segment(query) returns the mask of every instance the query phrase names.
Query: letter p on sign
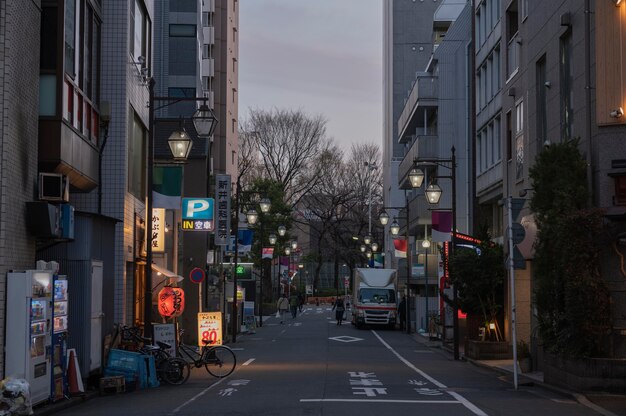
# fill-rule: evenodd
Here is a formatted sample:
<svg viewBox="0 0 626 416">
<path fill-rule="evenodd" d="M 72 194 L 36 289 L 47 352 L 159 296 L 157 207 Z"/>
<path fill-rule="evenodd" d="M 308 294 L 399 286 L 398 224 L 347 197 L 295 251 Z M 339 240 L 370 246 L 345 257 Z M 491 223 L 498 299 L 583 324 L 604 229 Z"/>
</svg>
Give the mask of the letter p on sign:
<svg viewBox="0 0 626 416">
<path fill-rule="evenodd" d="M 213 214 L 214 202 L 213 198 L 183 198 L 182 205 L 182 215 L 183 219 L 194 220 L 213 220 Z"/>
</svg>

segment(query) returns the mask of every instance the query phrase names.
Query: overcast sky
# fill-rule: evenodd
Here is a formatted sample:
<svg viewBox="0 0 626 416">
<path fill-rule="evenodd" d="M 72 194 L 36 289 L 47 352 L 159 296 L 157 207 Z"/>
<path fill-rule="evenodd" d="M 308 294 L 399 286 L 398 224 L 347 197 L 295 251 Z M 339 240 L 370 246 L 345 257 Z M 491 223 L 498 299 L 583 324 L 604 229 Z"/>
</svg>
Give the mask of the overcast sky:
<svg viewBox="0 0 626 416">
<path fill-rule="evenodd" d="M 355 141 L 382 144 L 382 2 L 378 0 L 241 0 L 239 30 L 239 116 L 242 121 L 248 118 L 249 108 L 270 109 L 274 107 L 285 109 L 301 109 L 309 115 L 323 115 L 328 120 L 327 132 L 346 152 Z"/>
</svg>

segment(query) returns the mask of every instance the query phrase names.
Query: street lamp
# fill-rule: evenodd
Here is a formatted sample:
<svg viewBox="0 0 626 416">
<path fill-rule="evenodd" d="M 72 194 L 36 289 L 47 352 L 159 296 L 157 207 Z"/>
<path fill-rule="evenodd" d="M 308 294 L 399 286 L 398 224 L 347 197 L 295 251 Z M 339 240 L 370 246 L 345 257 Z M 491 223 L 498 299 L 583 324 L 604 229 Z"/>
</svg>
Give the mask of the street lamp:
<svg viewBox="0 0 626 416">
<path fill-rule="evenodd" d="M 275 245 L 277 241 L 277 238 L 275 234 L 270 234 L 268 238 L 269 242 L 271 245 Z"/>
<path fill-rule="evenodd" d="M 146 178 L 147 184 L 146 210 L 145 211 L 147 236 L 146 241 L 145 293 L 144 298 L 144 335 L 147 337 L 151 336 L 152 328 L 152 281 L 153 245 L 154 234 L 153 229 L 153 197 L 152 193 L 153 187 L 155 143 L 155 102 L 165 102 L 160 108 L 182 101 L 204 102 L 192 117 L 193 124 L 199 137 L 211 137 L 218 122 L 213 111 L 207 105 L 207 97 L 158 97 L 154 95 L 156 81 L 151 77 L 148 84 L 149 99 L 148 130 L 148 154 Z M 191 142 L 188 138 L 187 134 L 183 131 L 171 135 L 168 142 L 175 161 L 183 161 L 187 156 L 191 147 Z"/>
<path fill-rule="evenodd" d="M 286 232 L 286 227 L 282 225 L 281 224 L 278 228 L 278 232 L 281 237 L 285 236 Z"/>
<path fill-rule="evenodd" d="M 189 155 L 192 146 L 192 142 L 187 133 L 183 128 L 182 130 L 173 132 L 168 139 L 168 144 L 174 160 L 176 162 L 182 162 L 186 161 Z"/>
<path fill-rule="evenodd" d="M 369 245 L 372 241 L 372 236 L 368 234 L 368 235 L 365 236 L 363 240 L 366 245 Z"/>
<path fill-rule="evenodd" d="M 429 308 L 428 307 L 428 251 L 431 246 L 430 240 L 426 239 L 426 235 L 425 238 L 422 242 L 422 246 L 424 249 L 424 264 L 425 286 L 425 311 L 424 326 L 424 330 L 427 331 L 428 329 L 429 318 L 428 315 Z"/>
<path fill-rule="evenodd" d="M 240 202 L 242 194 L 244 193 L 241 188 L 241 174 L 237 178 L 236 187 L 235 210 L 236 216 L 233 229 L 233 234 L 235 235 L 234 254 L 234 273 L 232 273 L 233 285 L 233 297 L 231 323 L 231 329 L 232 343 L 236 342 L 238 314 L 237 313 L 237 275 L 236 271 L 238 267 L 238 254 L 239 240 L 238 236 L 239 226 L 239 218 Z M 258 214 L 254 208 L 250 208 L 246 214 L 246 218 L 249 223 L 253 225 L 258 221 Z M 266 206 L 262 206 L 260 210 L 266 209 L 269 211 L 271 205 L 267 204 Z M 264 204 L 269 201 L 264 198 L 263 197 Z M 253 194 L 256 192 L 247 192 Z M 261 283 L 263 277 L 261 275 Z M 261 246 L 263 245 L 261 241 Z"/>
<path fill-rule="evenodd" d="M 291 248 L 289 243 L 285 248 L 284 251 L 285 254 L 288 258 L 287 280 L 287 296 L 290 297 L 291 279 L 289 274 L 290 272 L 291 264 Z"/>
<path fill-rule="evenodd" d="M 443 167 L 451 171 L 450 176 L 443 176 L 437 175 L 436 178 L 440 178 L 451 179 L 452 183 L 452 228 L 451 233 L 450 256 L 454 253 L 456 245 L 456 239 L 455 235 L 456 231 L 456 164 L 455 147 L 451 146 L 451 157 L 448 159 L 443 158 L 429 159 L 415 159 L 414 162 L 417 166 L 421 164 L 428 165 L 435 165 L 439 167 Z M 453 325 L 454 359 L 458 361 L 460 357 L 459 350 L 459 338 L 458 305 L 458 290 L 457 285 L 453 285 Z M 431 204 L 436 204 L 438 203 L 442 193 L 441 189 L 437 184 L 433 182 L 426 188 L 425 192 L 427 201 Z"/>
<path fill-rule="evenodd" d="M 374 253 L 375 252 L 378 250 L 378 244 L 374 242 L 371 245 L 371 249 Z"/>
</svg>

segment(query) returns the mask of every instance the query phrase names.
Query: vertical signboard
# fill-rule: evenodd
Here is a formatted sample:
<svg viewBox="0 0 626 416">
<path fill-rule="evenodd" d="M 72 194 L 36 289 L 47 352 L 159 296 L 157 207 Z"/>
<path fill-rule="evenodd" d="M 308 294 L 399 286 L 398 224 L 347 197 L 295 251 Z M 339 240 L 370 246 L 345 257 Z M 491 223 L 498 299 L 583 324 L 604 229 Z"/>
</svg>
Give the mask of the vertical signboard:
<svg viewBox="0 0 626 416">
<path fill-rule="evenodd" d="M 164 252 L 165 246 L 165 209 L 161 208 L 153 208 L 152 223 L 152 248 L 153 252 Z"/>
<path fill-rule="evenodd" d="M 215 231 L 215 245 L 222 246 L 227 246 L 230 242 L 230 216 L 231 186 L 231 176 L 226 174 L 216 175 L 216 191 L 215 202 L 216 200 L 215 219 L 216 224 Z"/>
<path fill-rule="evenodd" d="M 222 345 L 222 316 L 221 312 L 202 312 L 198 314 L 198 342 L 200 347 L 204 345 L 203 341 L 207 340 L 211 342 L 211 345 Z"/>
</svg>

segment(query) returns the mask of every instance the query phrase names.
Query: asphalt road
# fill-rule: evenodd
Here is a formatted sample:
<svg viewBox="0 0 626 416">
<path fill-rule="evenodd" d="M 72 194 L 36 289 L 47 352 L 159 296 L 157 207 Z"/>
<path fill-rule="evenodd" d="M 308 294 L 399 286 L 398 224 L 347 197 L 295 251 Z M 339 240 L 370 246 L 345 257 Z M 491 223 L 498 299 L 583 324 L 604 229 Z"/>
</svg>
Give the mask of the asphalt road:
<svg viewBox="0 0 626 416">
<path fill-rule="evenodd" d="M 523 415 L 577 416 L 599 414 L 569 397 L 539 387 L 522 386 L 515 392 L 509 380 L 490 370 L 452 359 L 449 353 L 436 348 L 430 348 L 402 332 L 373 328 L 358 330 L 347 322 L 337 327 L 329 307 L 312 307 L 305 308 L 304 313 L 282 325 L 272 316 L 255 334 L 239 336 L 234 347 L 238 360 L 236 372 L 224 379 L 215 379 L 203 369 L 195 369 L 189 382 L 181 386 L 166 386 L 124 394 L 98 397 L 56 413 L 60 415 L 119 416 L 148 415 L 153 416 L 198 415 L 337 415 L 346 416 L 418 414 L 422 416 Z"/>
</svg>

